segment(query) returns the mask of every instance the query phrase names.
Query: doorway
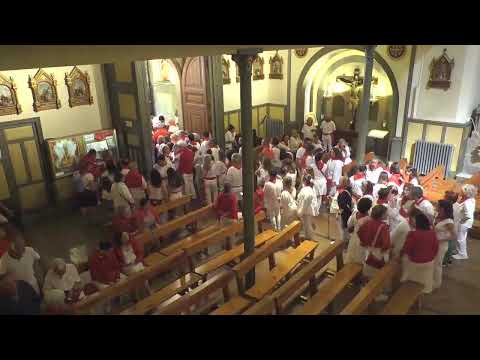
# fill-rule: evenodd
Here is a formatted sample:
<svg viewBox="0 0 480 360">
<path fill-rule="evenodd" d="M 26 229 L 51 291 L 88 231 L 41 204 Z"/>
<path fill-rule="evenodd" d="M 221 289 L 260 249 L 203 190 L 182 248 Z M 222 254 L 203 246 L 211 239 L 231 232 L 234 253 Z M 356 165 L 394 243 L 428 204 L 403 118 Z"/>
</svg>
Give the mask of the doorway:
<svg viewBox="0 0 480 360">
<path fill-rule="evenodd" d="M 0 123 L 0 200 L 10 207 L 18 212 L 23 214 L 44 208 L 49 204 L 49 197 L 47 189 L 45 156 L 42 145 L 43 143 L 43 135 L 41 129 L 40 118 L 32 118 L 23 120 Z"/>
</svg>

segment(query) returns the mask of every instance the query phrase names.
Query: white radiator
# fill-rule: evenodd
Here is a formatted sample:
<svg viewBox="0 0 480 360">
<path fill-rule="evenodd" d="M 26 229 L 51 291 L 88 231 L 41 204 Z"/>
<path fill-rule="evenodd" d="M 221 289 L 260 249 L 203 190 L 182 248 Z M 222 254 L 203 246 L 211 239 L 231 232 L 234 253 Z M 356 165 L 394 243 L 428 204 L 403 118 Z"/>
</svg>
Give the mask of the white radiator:
<svg viewBox="0 0 480 360">
<path fill-rule="evenodd" d="M 453 145 L 421 141 L 416 141 L 413 146 L 413 165 L 417 170 L 419 174 L 426 174 L 441 164 L 445 166 L 445 172 L 444 176 L 446 177 L 450 168 L 454 149 Z"/>
</svg>

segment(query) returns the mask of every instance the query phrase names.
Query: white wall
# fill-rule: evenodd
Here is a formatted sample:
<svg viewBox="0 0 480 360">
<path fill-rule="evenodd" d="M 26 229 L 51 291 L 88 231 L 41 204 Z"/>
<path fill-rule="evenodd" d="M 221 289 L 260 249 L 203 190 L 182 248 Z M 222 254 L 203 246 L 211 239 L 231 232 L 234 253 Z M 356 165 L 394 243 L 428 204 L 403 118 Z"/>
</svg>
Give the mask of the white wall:
<svg viewBox="0 0 480 360">
<path fill-rule="evenodd" d="M 264 79 L 252 81 L 252 106 L 268 103 L 287 105 L 287 92 L 288 50 L 281 50 L 277 53 L 283 58 L 283 79 L 269 79 L 270 68 L 269 59 L 275 55 L 275 51 L 266 51 L 258 55 L 264 58 Z M 240 83 L 236 81 L 236 66 L 230 55 L 223 55 L 230 63 L 230 74 L 231 84 L 223 84 L 223 93 L 224 111 L 228 111 L 240 109 Z"/>
<path fill-rule="evenodd" d="M 457 122 L 463 123 L 468 121 L 474 108 L 478 106 L 480 102 L 480 46 L 476 45 L 467 46 L 465 64 L 463 71 L 463 76 L 460 93 L 459 101 L 456 118 Z"/>
<path fill-rule="evenodd" d="M 68 89 L 65 83 L 65 74 L 70 72 L 74 65 L 66 67 L 44 68 L 47 73 L 53 73 L 57 83 L 57 90 L 61 105 L 61 109 L 53 109 L 37 112 L 33 111 L 33 99 L 32 92 L 28 84 L 28 79 L 29 75 L 34 76 L 39 69 L 31 69 L 7 71 L 3 71 L 2 74 L 8 77 L 12 77 L 16 83 L 18 100 L 22 108 L 22 112 L 18 115 L 9 115 L 0 117 L 0 122 L 19 120 L 36 117 L 40 117 L 41 125 L 44 138 L 54 138 L 92 131 L 100 129 L 112 128 L 105 82 L 101 65 L 86 65 L 78 66 L 80 70 L 88 72 L 90 79 L 90 89 L 94 104 L 79 106 L 71 108 L 68 101 Z"/>
</svg>

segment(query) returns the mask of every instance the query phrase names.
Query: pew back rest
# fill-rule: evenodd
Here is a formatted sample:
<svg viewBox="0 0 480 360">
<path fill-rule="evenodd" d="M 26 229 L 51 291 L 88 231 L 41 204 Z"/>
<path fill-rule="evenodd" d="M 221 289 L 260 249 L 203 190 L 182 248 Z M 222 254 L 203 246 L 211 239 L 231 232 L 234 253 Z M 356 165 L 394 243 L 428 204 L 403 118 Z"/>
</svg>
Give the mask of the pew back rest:
<svg viewBox="0 0 480 360">
<path fill-rule="evenodd" d="M 213 204 L 206 206 L 201 208 L 190 212 L 183 216 L 176 218 L 169 222 L 161 225 L 154 230 L 154 234 L 156 237 L 165 236 L 178 229 L 182 227 L 198 221 L 199 219 L 203 219 L 214 213 Z"/>
<path fill-rule="evenodd" d="M 273 297 L 268 295 L 263 298 L 263 299 L 256 303 L 242 314 L 243 315 L 272 315 L 275 311 L 275 302 Z"/>
<path fill-rule="evenodd" d="M 183 251 L 179 251 L 151 266 L 147 267 L 143 270 L 129 276 L 124 280 L 118 282 L 106 288 L 101 290 L 94 294 L 85 298 L 74 305 L 74 312 L 78 314 L 88 313 L 89 310 L 96 305 L 137 289 L 144 286 L 145 282 L 159 275 L 159 274 L 167 272 L 175 268 L 184 266 L 187 262 L 187 257 Z"/>
<path fill-rule="evenodd" d="M 300 232 L 301 226 L 300 221 L 294 221 L 275 236 L 263 247 L 255 250 L 251 255 L 247 257 L 233 268 L 240 289 L 243 289 L 243 278 L 255 265 L 267 258 L 274 253 Z"/>
<path fill-rule="evenodd" d="M 184 195 L 184 196 L 178 199 L 171 201 L 166 202 L 160 205 L 155 206 L 153 209 L 156 214 L 159 215 L 168 211 L 187 204 L 191 201 L 191 195 Z"/>
<path fill-rule="evenodd" d="M 343 250 L 345 245 L 344 241 L 338 241 L 330 245 L 315 258 L 303 268 L 295 274 L 284 284 L 271 295 L 275 300 L 277 312 L 281 313 L 282 309 L 289 298 L 304 284 L 311 279 L 335 257 L 338 256 L 342 256 Z M 339 269 L 337 262 L 337 272 Z"/>
<path fill-rule="evenodd" d="M 197 304 L 210 295 L 221 289 L 224 291 L 224 295 L 227 301 L 229 297 L 228 286 L 231 280 L 235 277 L 231 271 L 226 271 L 214 276 L 174 302 L 160 309 L 157 313 L 159 315 L 179 315 L 183 313 L 189 313 L 192 306 Z"/>
</svg>

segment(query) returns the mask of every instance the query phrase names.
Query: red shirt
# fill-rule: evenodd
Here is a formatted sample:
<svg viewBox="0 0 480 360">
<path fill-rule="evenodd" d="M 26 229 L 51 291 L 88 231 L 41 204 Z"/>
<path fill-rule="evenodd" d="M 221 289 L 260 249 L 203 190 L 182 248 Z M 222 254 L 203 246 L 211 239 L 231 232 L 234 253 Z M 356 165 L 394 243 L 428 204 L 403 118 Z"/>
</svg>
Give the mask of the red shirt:
<svg viewBox="0 0 480 360">
<path fill-rule="evenodd" d="M 194 152 L 188 148 L 184 148 L 181 153 L 180 155 L 178 167 L 178 171 L 181 175 L 186 174 L 193 174 L 193 170 Z"/>
<path fill-rule="evenodd" d="M 155 144 L 157 143 L 158 139 L 158 138 L 163 137 L 167 137 L 169 134 L 168 130 L 165 128 L 159 128 L 161 129 L 157 129 L 153 134 L 152 139 Z"/>
<path fill-rule="evenodd" d="M 136 169 L 132 170 L 131 169 L 125 177 L 125 183 L 129 189 L 134 188 L 141 188 L 143 183 L 143 177 L 140 172 Z"/>
<path fill-rule="evenodd" d="M 119 215 L 115 215 L 112 220 L 112 228 L 115 234 L 116 233 L 121 233 L 125 232 L 129 233 L 133 233 L 137 231 L 136 219 L 134 217 L 130 217 L 126 218 L 123 216 Z"/>
<path fill-rule="evenodd" d="M 116 256 L 114 252 L 111 250 L 103 254 L 99 249 L 91 257 L 89 263 L 90 267 L 90 271 L 92 280 L 105 284 L 114 282 L 119 279 L 120 275 L 120 265 Z"/>
<path fill-rule="evenodd" d="M 144 252 L 143 245 L 140 240 L 136 239 L 132 236 L 130 236 L 129 244 L 130 244 L 136 257 L 135 263 L 143 262 L 144 256 Z M 121 248 L 117 246 L 114 250 L 116 256 L 120 265 L 125 265 L 125 262 L 123 253 Z"/>
<path fill-rule="evenodd" d="M 382 226 L 382 228 L 380 231 L 378 239 L 373 247 L 381 249 L 385 251 L 389 249 L 391 245 L 389 231 L 389 227 L 383 222 L 375 219 L 371 219 L 360 227 L 357 233 L 359 237 L 362 246 L 372 246 L 377 232 L 379 227 Z"/>
<path fill-rule="evenodd" d="M 426 263 L 434 260 L 438 252 L 439 246 L 438 240 L 436 236 L 435 231 L 431 230 L 415 230 L 409 232 L 406 239 L 404 246 L 402 250 L 402 254 L 406 254 L 408 256 L 409 260 L 415 263 Z"/>
<path fill-rule="evenodd" d="M 255 215 L 264 209 L 264 193 L 263 189 L 260 188 L 256 190 L 254 194 L 254 201 Z"/>
<path fill-rule="evenodd" d="M 215 205 L 215 209 L 217 213 L 218 219 L 222 216 L 233 219 L 238 219 L 237 200 L 237 196 L 233 193 L 226 194 L 221 192 L 218 197 Z"/>
<path fill-rule="evenodd" d="M 144 222 L 144 218 L 148 215 L 152 215 L 155 219 L 156 222 L 159 223 L 160 219 L 158 215 L 154 210 L 152 206 L 148 205 L 146 209 L 142 208 L 138 208 L 133 215 L 134 217 L 137 228 L 141 228 L 143 226 Z"/>
</svg>

